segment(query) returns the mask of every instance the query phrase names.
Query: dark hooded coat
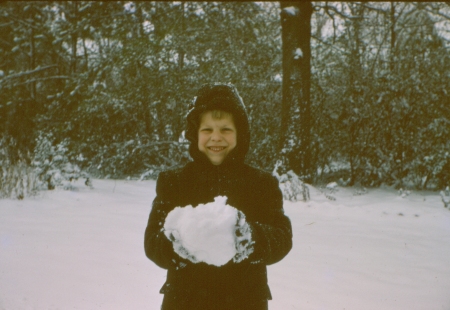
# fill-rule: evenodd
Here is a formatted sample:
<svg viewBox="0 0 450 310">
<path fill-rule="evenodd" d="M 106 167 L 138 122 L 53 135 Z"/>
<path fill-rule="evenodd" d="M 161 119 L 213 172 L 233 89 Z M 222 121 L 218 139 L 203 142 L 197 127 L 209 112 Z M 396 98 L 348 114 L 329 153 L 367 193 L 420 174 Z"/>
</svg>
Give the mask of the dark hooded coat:
<svg viewBox="0 0 450 310">
<path fill-rule="evenodd" d="M 284 214 L 282 195 L 276 179 L 268 173 L 247 165 L 244 161 L 249 145 L 250 136 L 248 120 L 242 100 L 232 85 L 221 85 L 209 84 L 202 87 L 187 118 L 188 124 L 185 137 L 191 142 L 190 151 L 193 161 L 181 168 L 160 173 L 157 181 L 156 192 L 145 233 L 145 251 L 147 256 L 160 267 L 168 270 L 166 281 L 160 292 L 165 294 L 162 309 L 234 309 L 267 309 L 267 301 L 272 298 L 267 282 L 267 273 L 266 266 L 277 262 L 286 256 L 292 246 L 292 233 L 290 219 Z M 167 214 L 177 206 L 198 205 L 214 201 L 214 196 L 228 196 L 227 203 L 244 213 L 252 231 L 252 239 L 255 243 L 253 253 L 246 259 L 239 263 L 231 262 L 219 267 L 202 263 L 195 264 L 182 258 L 175 253 L 171 242 L 167 239 L 162 230 Z M 223 110 L 232 113 L 237 131 L 237 145 L 220 165 L 213 165 L 204 154 L 199 151 L 197 146 L 199 118 L 202 112 L 215 109 Z"/>
</svg>

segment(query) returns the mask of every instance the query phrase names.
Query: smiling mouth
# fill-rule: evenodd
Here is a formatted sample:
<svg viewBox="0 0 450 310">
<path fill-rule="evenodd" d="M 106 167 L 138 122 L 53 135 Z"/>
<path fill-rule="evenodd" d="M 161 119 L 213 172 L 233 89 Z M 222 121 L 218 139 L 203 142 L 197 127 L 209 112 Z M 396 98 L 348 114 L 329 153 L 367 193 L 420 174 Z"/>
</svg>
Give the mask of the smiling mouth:
<svg viewBox="0 0 450 310">
<path fill-rule="evenodd" d="M 208 147 L 208 149 L 214 152 L 219 152 L 225 149 L 227 147 Z"/>
</svg>

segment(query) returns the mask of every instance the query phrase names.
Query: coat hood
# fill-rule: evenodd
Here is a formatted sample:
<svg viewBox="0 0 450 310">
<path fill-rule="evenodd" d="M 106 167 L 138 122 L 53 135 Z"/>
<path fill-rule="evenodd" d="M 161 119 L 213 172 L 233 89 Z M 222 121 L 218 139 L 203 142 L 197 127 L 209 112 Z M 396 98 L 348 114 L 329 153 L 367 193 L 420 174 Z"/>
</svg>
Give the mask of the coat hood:
<svg viewBox="0 0 450 310">
<path fill-rule="evenodd" d="M 250 142 L 250 135 L 249 122 L 244 103 L 235 86 L 231 84 L 226 84 L 213 83 L 209 84 L 205 84 L 198 90 L 197 95 L 194 99 L 192 107 L 187 116 L 186 140 L 190 141 L 189 152 L 191 157 L 196 161 L 208 160 L 204 154 L 199 151 L 198 146 L 198 131 L 200 123 L 200 115 L 204 112 L 214 110 L 221 110 L 232 114 L 237 131 L 237 144 L 227 157 L 224 162 L 243 162 L 248 151 Z"/>
</svg>

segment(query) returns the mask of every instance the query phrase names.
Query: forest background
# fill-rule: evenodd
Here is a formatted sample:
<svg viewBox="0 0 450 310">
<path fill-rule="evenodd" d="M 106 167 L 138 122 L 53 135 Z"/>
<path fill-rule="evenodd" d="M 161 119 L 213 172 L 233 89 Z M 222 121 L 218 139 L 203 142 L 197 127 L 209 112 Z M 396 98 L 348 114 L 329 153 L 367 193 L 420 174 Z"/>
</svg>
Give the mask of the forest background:
<svg viewBox="0 0 450 310">
<path fill-rule="evenodd" d="M 270 172 L 287 150 L 280 147 L 282 102 L 282 46 L 279 2 L 136 2 L 124 1 L 106 2 L 94 1 L 7 1 L 0 4 L 0 197 L 23 198 L 39 190 L 65 186 L 76 178 L 155 178 L 160 171 L 188 162 L 187 142 L 183 136 L 186 116 L 199 85 L 209 82 L 229 82 L 236 85 L 247 107 L 253 135 L 247 162 Z M 311 33 L 311 119 L 310 138 L 312 175 L 307 176 L 310 183 L 338 182 L 343 185 L 379 186 L 383 184 L 400 188 L 441 190 L 450 184 L 450 6 L 447 2 L 312 2 Z M 293 135 L 291 143 L 295 145 L 297 137 Z"/>
</svg>

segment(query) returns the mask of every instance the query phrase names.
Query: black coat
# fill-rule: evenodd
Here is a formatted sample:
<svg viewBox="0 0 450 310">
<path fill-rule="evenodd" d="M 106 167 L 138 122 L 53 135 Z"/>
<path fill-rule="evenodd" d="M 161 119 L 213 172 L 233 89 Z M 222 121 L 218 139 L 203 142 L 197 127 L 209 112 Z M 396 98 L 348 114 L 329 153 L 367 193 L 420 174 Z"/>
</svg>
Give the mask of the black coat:
<svg viewBox="0 0 450 310">
<path fill-rule="evenodd" d="M 282 195 L 276 179 L 268 173 L 252 167 L 238 161 L 229 161 L 217 166 L 213 165 L 206 160 L 196 160 L 179 169 L 163 172 L 158 177 L 155 197 L 145 233 L 145 250 L 147 257 L 161 267 L 168 270 L 166 282 L 161 289 L 161 293 L 165 294 L 163 309 L 264 309 L 271 296 L 267 281 L 267 273 L 266 266 L 277 262 L 286 256 L 292 247 L 292 230 L 290 220 L 284 213 Z M 252 230 L 252 238 L 255 242 L 254 251 L 248 258 L 239 263 L 230 262 L 220 267 L 201 263 L 195 264 L 182 258 L 175 253 L 171 242 L 167 239 L 162 230 L 167 214 L 177 206 L 197 205 L 213 202 L 215 196 L 228 196 L 228 204 L 243 212 Z"/>
</svg>

